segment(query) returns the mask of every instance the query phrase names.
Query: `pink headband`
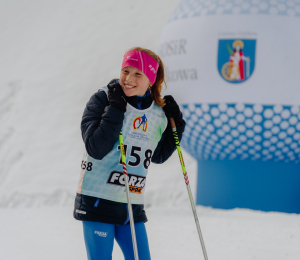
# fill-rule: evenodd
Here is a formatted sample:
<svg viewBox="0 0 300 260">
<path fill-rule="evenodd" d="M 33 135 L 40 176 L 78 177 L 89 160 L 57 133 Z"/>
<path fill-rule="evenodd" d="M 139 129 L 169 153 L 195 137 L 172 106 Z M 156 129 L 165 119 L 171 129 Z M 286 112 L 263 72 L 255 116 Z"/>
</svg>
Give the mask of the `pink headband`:
<svg viewBox="0 0 300 260">
<path fill-rule="evenodd" d="M 127 52 L 124 56 L 124 57 L 121 70 L 125 67 L 130 66 L 134 67 L 142 71 L 148 78 L 152 84 L 154 84 L 156 79 L 157 72 L 159 65 L 157 61 L 152 57 L 146 53 L 141 51 L 134 50 Z"/>
</svg>

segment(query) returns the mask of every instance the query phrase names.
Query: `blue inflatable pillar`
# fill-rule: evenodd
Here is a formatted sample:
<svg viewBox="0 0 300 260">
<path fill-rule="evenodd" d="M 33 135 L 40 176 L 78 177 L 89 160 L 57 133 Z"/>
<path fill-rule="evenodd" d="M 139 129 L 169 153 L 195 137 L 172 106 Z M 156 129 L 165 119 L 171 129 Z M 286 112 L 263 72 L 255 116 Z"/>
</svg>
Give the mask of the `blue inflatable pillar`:
<svg viewBox="0 0 300 260">
<path fill-rule="evenodd" d="M 266 211 L 275 211 L 291 213 L 300 213 L 300 168 L 299 164 L 295 164 L 280 162 L 270 162 L 246 160 L 212 160 L 204 161 L 200 160 L 198 164 L 197 197 L 196 200 L 197 204 L 217 208 L 230 209 L 238 207 Z"/>
</svg>

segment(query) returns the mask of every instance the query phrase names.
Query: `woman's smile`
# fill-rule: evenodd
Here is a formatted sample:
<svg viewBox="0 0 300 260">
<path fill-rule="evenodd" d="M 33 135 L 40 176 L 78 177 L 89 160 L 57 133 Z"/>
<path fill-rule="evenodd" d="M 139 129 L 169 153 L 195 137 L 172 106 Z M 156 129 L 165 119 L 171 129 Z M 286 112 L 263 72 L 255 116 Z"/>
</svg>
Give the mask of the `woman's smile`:
<svg viewBox="0 0 300 260">
<path fill-rule="evenodd" d="M 125 84 L 125 87 L 129 89 L 131 89 L 135 87 L 136 86 L 128 85 L 130 84 Z"/>
</svg>

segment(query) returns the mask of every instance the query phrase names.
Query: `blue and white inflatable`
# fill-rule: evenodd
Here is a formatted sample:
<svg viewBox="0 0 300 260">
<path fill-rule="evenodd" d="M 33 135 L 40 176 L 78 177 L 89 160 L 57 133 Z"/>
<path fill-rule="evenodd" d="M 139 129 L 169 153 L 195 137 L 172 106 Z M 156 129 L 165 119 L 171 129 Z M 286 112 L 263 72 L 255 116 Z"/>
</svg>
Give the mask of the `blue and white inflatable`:
<svg viewBox="0 0 300 260">
<path fill-rule="evenodd" d="M 198 160 L 197 204 L 221 208 L 241 207 L 267 211 L 276 211 L 300 213 L 300 50 L 300 0 L 250 0 L 197 0 L 182 0 L 164 28 L 159 47 L 159 53 L 167 67 L 168 89 L 181 104 L 187 125 L 181 145 Z"/>
</svg>

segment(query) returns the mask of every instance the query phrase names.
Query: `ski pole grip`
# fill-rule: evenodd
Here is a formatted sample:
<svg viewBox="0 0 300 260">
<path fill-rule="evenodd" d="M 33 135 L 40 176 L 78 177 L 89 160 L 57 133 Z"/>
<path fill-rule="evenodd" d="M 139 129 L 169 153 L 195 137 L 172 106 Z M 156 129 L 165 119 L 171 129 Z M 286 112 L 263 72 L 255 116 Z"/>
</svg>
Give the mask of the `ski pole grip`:
<svg viewBox="0 0 300 260">
<path fill-rule="evenodd" d="M 176 125 L 174 120 L 171 116 L 169 119 L 172 129 L 175 128 L 176 130 Z"/>
</svg>

